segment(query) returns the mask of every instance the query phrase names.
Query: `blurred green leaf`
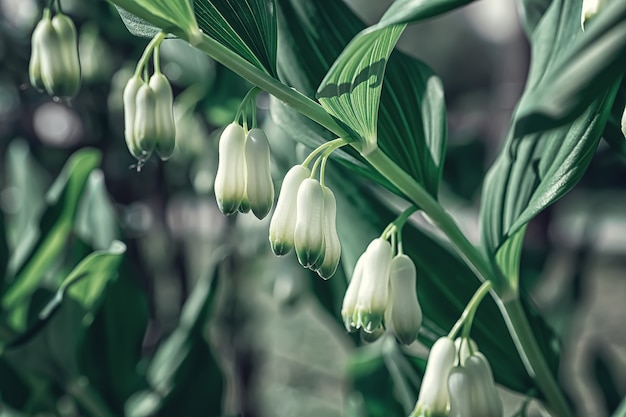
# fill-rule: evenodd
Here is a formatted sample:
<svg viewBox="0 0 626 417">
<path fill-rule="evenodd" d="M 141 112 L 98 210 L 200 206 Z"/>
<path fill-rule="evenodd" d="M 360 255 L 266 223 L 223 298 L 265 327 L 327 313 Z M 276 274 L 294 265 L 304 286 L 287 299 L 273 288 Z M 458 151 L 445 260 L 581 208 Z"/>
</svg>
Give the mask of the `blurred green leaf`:
<svg viewBox="0 0 626 417">
<path fill-rule="evenodd" d="M 194 0 L 197 21 L 202 31 L 270 75 L 276 76 L 277 26 L 275 11 L 276 7 L 274 0 Z"/>
<path fill-rule="evenodd" d="M 527 36 L 531 37 L 539 22 L 546 12 L 553 0 L 522 0 L 518 2 L 520 18 L 521 22 Z"/>
<path fill-rule="evenodd" d="M 136 16 L 135 15 L 116 5 L 116 8 L 123 22 L 127 28 L 130 33 L 135 36 L 145 38 L 152 38 L 162 31 L 161 29 L 141 18 Z"/>
<path fill-rule="evenodd" d="M 600 390 L 601 394 L 609 413 L 613 413 L 619 406 L 622 399 L 621 394 L 619 393 L 617 380 L 613 375 L 614 364 L 603 355 L 599 349 L 595 349 L 592 353 L 592 359 L 591 363 L 594 376 Z"/>
<path fill-rule="evenodd" d="M 388 25 L 421 21 L 447 12 L 463 6 L 472 2 L 474 0 L 395 0 L 382 17 L 380 23 Z"/>
<path fill-rule="evenodd" d="M 84 336 L 84 332 L 92 322 L 94 314 L 109 282 L 117 278 L 119 266 L 125 251 L 125 245 L 120 242 L 114 242 L 108 250 L 96 251 L 84 259 L 63 282 L 55 293 L 39 287 L 31 300 L 31 315 L 36 319 L 28 330 L 6 347 L 3 354 L 13 363 L 19 363 L 21 369 L 49 378 L 64 386 L 80 376 L 78 362 L 79 342 Z"/>
<path fill-rule="evenodd" d="M 495 259 L 497 264 L 513 289 L 517 292 L 519 281 L 521 254 L 526 230 L 526 225 L 519 229 L 507 240 L 500 246 L 495 255 Z"/>
<path fill-rule="evenodd" d="M 531 39 L 533 46 L 533 65 L 530 71 L 527 87 L 516 112 L 515 121 L 515 136 L 544 131 L 567 123 L 583 114 L 593 102 L 606 95 L 621 78 L 626 67 L 626 2 L 606 2 L 596 16 L 587 25 L 584 34 L 579 24 L 581 6 L 579 1 L 554 1 L 541 20 Z"/>
<path fill-rule="evenodd" d="M 23 409 L 26 405 L 31 395 L 30 388 L 21 376 L 16 371 L 13 366 L 0 356 L 0 410 L 3 403 L 14 409 L 19 410 Z"/>
<path fill-rule="evenodd" d="M 148 386 L 139 368 L 139 363 L 142 358 L 142 344 L 148 324 L 148 299 L 134 278 L 134 272 L 130 260 L 124 260 L 120 266 L 119 278 L 110 283 L 101 304 L 78 349 L 79 355 L 79 367 L 81 371 L 98 391 L 117 415 L 123 415 L 124 404 L 132 394 Z"/>
<path fill-rule="evenodd" d="M 159 415 L 167 416 L 178 415 L 203 417 L 220 415 L 222 407 L 223 377 L 218 364 L 205 337 L 207 322 L 215 297 L 216 274 L 214 273 L 200 278 L 183 309 L 178 326 L 170 336 L 161 344 L 149 366 L 147 376 L 150 390 L 139 392 L 126 403 L 126 414 L 131 417 Z"/>
<path fill-rule="evenodd" d="M 624 397 L 621 402 L 620 405 L 613 415 L 613 417 L 626 417 L 626 397 Z"/>
<path fill-rule="evenodd" d="M 3 309 L 10 309 L 19 301 L 28 296 L 36 287 L 49 266 L 53 263 L 64 248 L 71 234 L 80 201 L 90 173 L 100 163 L 100 155 L 98 151 L 91 149 L 84 149 L 74 154 L 68 161 L 62 172 L 50 189 L 46 198 L 47 205 L 39 224 L 39 234 L 33 239 L 25 240 L 19 244 L 12 256 L 9 267 L 9 276 L 14 278 L 8 281 L 1 302 Z"/>
<path fill-rule="evenodd" d="M 104 180 L 104 174 L 99 170 L 95 170 L 90 173 L 77 213 L 74 230 L 81 239 L 90 244 L 92 248 L 97 250 L 109 248 L 113 241 L 119 237 L 118 223 L 115 211 L 107 192 Z"/>
<path fill-rule="evenodd" d="M 4 213 L 2 209 L 0 209 L 0 277 L 4 278 L 6 273 L 7 268 L 9 259 L 9 252 L 5 222 Z M 0 284 L 0 288 L 2 288 L 3 280 Z"/>
</svg>

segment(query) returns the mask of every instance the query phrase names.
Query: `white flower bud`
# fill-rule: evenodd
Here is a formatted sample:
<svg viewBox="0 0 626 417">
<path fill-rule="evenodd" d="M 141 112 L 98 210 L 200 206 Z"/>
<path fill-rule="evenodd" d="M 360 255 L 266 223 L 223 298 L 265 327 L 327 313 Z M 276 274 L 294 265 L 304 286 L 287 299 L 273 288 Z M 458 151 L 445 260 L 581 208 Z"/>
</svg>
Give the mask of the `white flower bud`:
<svg viewBox="0 0 626 417">
<path fill-rule="evenodd" d="M 360 286 L 361 285 L 366 256 L 366 251 L 358 259 L 354 269 L 352 277 L 350 281 L 344 297 L 342 306 L 341 313 L 345 328 L 349 332 L 353 332 L 357 330 L 359 326 L 358 323 L 358 316 L 356 312 L 356 307 Z"/>
<path fill-rule="evenodd" d="M 299 262 L 305 267 L 311 267 L 316 263 L 319 258 L 324 256 L 325 246 L 323 231 L 324 197 L 322 188 L 319 182 L 314 179 L 308 178 L 303 181 L 298 190 L 297 199 L 297 204 L 296 223 L 294 235 L 294 245 Z"/>
<path fill-rule="evenodd" d="M 366 332 L 373 332 L 381 323 L 384 316 L 388 300 L 389 275 L 392 257 L 392 250 L 389 242 L 381 238 L 377 238 L 371 242 L 366 251 L 366 258 L 363 272 L 363 276 L 359 291 L 356 309 L 358 314 L 359 324 Z"/>
<path fill-rule="evenodd" d="M 252 211 L 257 218 L 262 219 L 270 212 L 274 199 L 274 188 L 271 175 L 270 154 L 270 149 L 268 140 L 265 134 L 261 129 L 253 128 L 248 133 L 245 148 L 245 155 L 247 175 L 246 190 L 247 199 Z"/>
<path fill-rule="evenodd" d="M 136 104 L 137 94 L 140 88 L 144 83 L 142 79 L 138 76 L 133 76 L 127 83 L 123 92 L 124 114 L 125 129 L 124 132 L 126 144 L 130 152 L 136 159 L 141 160 L 146 158 L 137 143 L 134 130 L 136 113 Z"/>
<path fill-rule="evenodd" d="M 245 155 L 245 133 L 243 127 L 235 123 L 231 123 L 224 130 L 220 137 L 219 148 L 219 160 L 214 189 L 219 208 L 225 215 L 231 215 L 237 211 L 245 195 L 246 186 Z"/>
<path fill-rule="evenodd" d="M 456 357 L 456 348 L 453 341 L 446 337 L 440 337 L 432 347 L 429 356 L 423 380 L 422 381 L 419 395 L 415 410 L 411 413 L 411 417 L 416 417 L 447 416 L 449 403 L 448 378 Z"/>
<path fill-rule="evenodd" d="M 626 106 L 622 115 L 621 122 L 621 130 L 625 138 L 626 138 Z"/>
<path fill-rule="evenodd" d="M 48 24 L 51 24 L 50 20 L 44 17 L 43 19 L 38 22 L 33 32 L 31 40 L 31 55 L 29 63 L 29 76 L 31 85 L 40 91 L 45 91 L 45 86 L 42 79 L 41 70 L 41 56 L 42 52 L 40 51 L 43 40 L 44 33 Z M 48 13 L 47 10 L 44 14 Z"/>
<path fill-rule="evenodd" d="M 174 150 L 176 133 L 173 111 L 173 95 L 170 83 L 163 73 L 155 73 L 150 77 L 149 84 L 155 95 L 156 103 L 155 107 L 157 128 L 157 136 L 155 146 L 156 152 L 162 160 L 166 160 L 170 158 Z"/>
<path fill-rule="evenodd" d="M 72 98 L 79 92 L 81 78 L 76 29 L 71 19 L 67 16 L 59 13 L 51 19 L 45 15 L 41 22 L 41 31 L 38 35 L 38 52 L 39 56 L 41 80 L 49 95 L 67 98 Z"/>
<path fill-rule="evenodd" d="M 388 307 L 389 311 L 389 318 L 393 327 L 393 331 L 399 341 L 407 346 L 416 340 L 422 321 L 422 311 L 418 301 L 416 290 L 416 268 L 413 261 L 405 254 L 394 257 L 391 263 L 390 274 L 390 298 Z"/>
<path fill-rule="evenodd" d="M 283 181 L 281 189 L 271 221 L 269 231 L 269 239 L 273 252 L 278 256 L 285 255 L 292 249 L 294 237 L 297 213 L 297 200 L 298 190 L 303 181 L 310 176 L 310 170 L 302 165 L 296 165 L 289 170 Z"/>
<path fill-rule="evenodd" d="M 602 6 L 603 6 L 604 0 L 583 0 L 582 6 L 581 17 L 581 26 L 584 31 L 586 21 L 592 19 L 599 11 Z"/>
<path fill-rule="evenodd" d="M 156 98 L 153 91 L 147 83 L 142 83 L 137 93 L 136 100 L 136 109 L 134 123 L 134 136 L 135 142 L 141 153 L 145 157 L 142 159 L 147 159 L 151 154 L 155 147 L 157 135 L 156 108 Z"/>
<path fill-rule="evenodd" d="M 450 395 L 450 417 L 502 417 L 503 413 L 503 406 L 494 383 L 490 366 L 483 354 L 476 354 L 467 357 L 463 366 L 453 368 L 450 373 L 448 383 Z"/>
<path fill-rule="evenodd" d="M 339 264 L 341 253 L 341 246 L 336 228 L 336 201 L 333 193 L 328 187 L 324 186 L 323 188 L 324 202 L 323 229 L 325 244 L 325 253 L 322 262 L 316 263 L 316 268 L 318 275 L 324 279 L 329 279 L 336 271 Z"/>
</svg>

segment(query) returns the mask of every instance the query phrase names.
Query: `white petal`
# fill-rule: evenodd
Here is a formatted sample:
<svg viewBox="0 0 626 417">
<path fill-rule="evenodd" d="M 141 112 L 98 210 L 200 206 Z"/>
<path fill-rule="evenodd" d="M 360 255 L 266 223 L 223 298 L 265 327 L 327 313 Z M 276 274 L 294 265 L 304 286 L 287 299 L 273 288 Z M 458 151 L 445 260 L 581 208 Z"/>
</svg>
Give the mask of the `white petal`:
<svg viewBox="0 0 626 417">
<path fill-rule="evenodd" d="M 427 365 L 421 386 L 416 409 L 420 409 L 434 414 L 447 412 L 449 403 L 448 382 L 448 377 L 455 361 L 456 349 L 454 342 L 446 337 L 443 337 L 438 339 L 432 347 L 429 356 Z"/>
<path fill-rule="evenodd" d="M 247 175 L 246 190 L 247 198 L 251 209 L 257 218 L 262 219 L 270 212 L 274 199 L 274 189 L 271 176 L 270 155 L 270 149 L 268 140 L 265 134 L 261 129 L 253 128 L 248 133 L 245 148 L 245 155 Z"/>
<path fill-rule="evenodd" d="M 341 246 L 336 227 L 336 201 L 333 192 L 327 187 L 323 186 L 324 204 L 323 229 L 325 244 L 325 252 L 323 260 L 317 269 L 318 275 L 324 279 L 328 279 L 335 273 L 339 263 L 341 254 Z"/>
<path fill-rule="evenodd" d="M 235 123 L 231 123 L 224 130 L 220 137 L 219 148 L 219 155 L 218 168 L 216 176 L 214 189 L 219 208 L 225 214 L 229 215 L 236 212 L 245 194 L 246 185 L 245 170 L 245 133 L 242 127 Z"/>
<path fill-rule="evenodd" d="M 294 244 L 299 262 L 305 267 L 309 267 L 313 266 L 320 256 L 324 256 L 323 216 L 324 212 L 324 200 L 322 187 L 318 181 L 307 177 L 298 188 L 296 222 L 294 237 Z"/>
<path fill-rule="evenodd" d="M 293 246 L 293 241 L 294 237 L 297 213 L 297 198 L 298 190 L 303 181 L 310 176 L 310 170 L 302 165 L 296 165 L 289 170 L 285 176 L 271 221 L 269 231 L 269 239 L 273 252 L 278 256 L 287 254 Z"/>
<path fill-rule="evenodd" d="M 352 277 L 350 281 L 344 297 L 341 312 L 342 317 L 347 331 L 352 332 L 358 329 L 358 321 L 356 311 L 356 307 L 359 291 L 361 285 L 366 256 L 367 251 L 358 258 Z"/>
<path fill-rule="evenodd" d="M 418 301 L 416 290 L 416 269 L 412 260 L 407 255 L 398 255 L 392 259 L 390 274 L 390 318 L 394 333 L 401 342 L 408 345 L 416 340 L 422 321 L 422 311 Z"/>
<path fill-rule="evenodd" d="M 363 327 L 365 331 L 372 332 L 381 324 L 384 315 L 388 300 L 388 292 L 390 267 L 392 258 L 392 251 L 391 246 L 388 241 L 378 238 L 371 242 L 366 251 L 366 262 L 364 266 L 363 278 L 358 296 L 357 307 L 356 307 L 359 317 L 359 324 Z"/>
</svg>

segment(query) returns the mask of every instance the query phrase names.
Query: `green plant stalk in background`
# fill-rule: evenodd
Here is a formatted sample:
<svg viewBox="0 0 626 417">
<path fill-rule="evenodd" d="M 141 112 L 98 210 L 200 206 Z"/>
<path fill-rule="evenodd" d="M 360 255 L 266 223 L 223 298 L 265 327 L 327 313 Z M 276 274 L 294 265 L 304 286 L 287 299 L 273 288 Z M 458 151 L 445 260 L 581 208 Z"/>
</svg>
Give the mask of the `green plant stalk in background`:
<svg viewBox="0 0 626 417">
<path fill-rule="evenodd" d="M 454 245 L 461 256 L 467 263 L 481 282 L 488 280 L 492 282 L 496 297 L 494 296 L 529 375 L 534 378 L 546 399 L 548 407 L 561 417 L 568 417 L 573 415 L 566 400 L 549 368 L 520 304 L 517 292 L 497 268 L 494 269 L 485 257 L 467 238 L 447 211 L 417 182 L 378 148 L 364 157 L 375 169 L 401 191 L 414 204 L 421 208 L 426 215 L 435 223 Z M 321 105 L 263 72 L 241 57 L 210 37 L 204 35 L 192 44 L 251 83 L 257 86 L 350 143 L 355 149 L 360 150 L 359 144 L 352 135 L 337 122 Z"/>
</svg>

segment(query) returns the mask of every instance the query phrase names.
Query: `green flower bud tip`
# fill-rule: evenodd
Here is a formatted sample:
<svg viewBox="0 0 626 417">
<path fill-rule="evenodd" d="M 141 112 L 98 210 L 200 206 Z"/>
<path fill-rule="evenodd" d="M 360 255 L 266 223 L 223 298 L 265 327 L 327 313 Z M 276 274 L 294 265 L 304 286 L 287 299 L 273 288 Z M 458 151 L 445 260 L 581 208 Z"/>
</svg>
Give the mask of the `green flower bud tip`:
<svg viewBox="0 0 626 417">
<path fill-rule="evenodd" d="M 432 347 L 429 356 L 423 380 L 421 386 L 416 407 L 411 416 L 447 415 L 449 404 L 448 377 L 455 361 L 456 353 L 456 348 L 453 341 L 446 337 L 443 337 L 438 339 Z"/>
<path fill-rule="evenodd" d="M 270 153 L 270 149 L 268 140 L 265 134 L 261 129 L 253 128 L 248 133 L 246 142 L 245 155 L 247 173 L 246 192 L 250 205 L 251 210 L 258 219 L 263 219 L 270 212 L 274 199 L 274 188 L 271 176 Z"/>
<path fill-rule="evenodd" d="M 303 266 L 308 268 L 313 266 L 319 258 L 324 256 L 325 243 L 323 233 L 323 223 L 324 203 L 323 190 L 319 182 L 314 179 L 308 178 L 303 181 L 298 190 L 297 197 L 296 223 L 294 234 L 294 244 L 297 256 L 299 261 Z"/>
<path fill-rule="evenodd" d="M 328 187 L 323 187 L 324 204 L 323 227 L 323 231 L 325 243 L 325 252 L 322 260 L 316 263 L 315 268 L 319 276 L 324 279 L 328 279 L 333 276 L 336 271 L 339 264 L 341 253 L 341 246 L 336 227 L 336 200 L 333 193 Z"/>
<path fill-rule="evenodd" d="M 450 373 L 448 380 L 448 385 L 450 396 L 450 417 L 502 417 L 503 413 L 503 406 L 493 380 L 491 369 L 486 358 L 482 355 L 471 355 L 465 361 L 464 365 L 453 368 Z"/>
<path fill-rule="evenodd" d="M 388 306 L 389 316 L 389 321 L 398 340 L 407 346 L 416 340 L 422 321 L 422 311 L 417 298 L 416 289 L 416 269 L 412 260 L 404 254 L 395 256 L 391 262 L 390 275 L 390 298 Z"/>
<path fill-rule="evenodd" d="M 135 103 L 134 134 L 135 143 L 141 154 L 144 160 L 148 158 L 154 149 L 158 135 L 158 125 L 156 119 L 156 96 L 148 84 L 142 83 L 138 90 Z"/>
<path fill-rule="evenodd" d="M 285 176 L 279 195 L 274 212 L 271 219 L 269 230 L 269 239 L 272 250 L 276 256 L 286 255 L 292 248 L 294 244 L 294 237 L 297 213 L 297 198 L 298 190 L 303 181 L 310 176 L 310 170 L 302 165 L 296 165 L 289 170 Z"/>
<path fill-rule="evenodd" d="M 377 328 L 370 332 L 368 332 L 363 329 L 361 329 L 360 333 L 360 337 L 363 342 L 368 343 L 372 343 L 378 340 L 385 332 L 385 330 L 383 326 L 382 325 L 377 327 Z"/>
<path fill-rule="evenodd" d="M 236 212 L 245 196 L 246 187 L 245 154 L 245 133 L 243 127 L 235 123 L 231 123 L 224 130 L 220 137 L 218 166 L 214 188 L 217 202 L 220 209 L 225 215 L 230 215 Z"/>
<path fill-rule="evenodd" d="M 76 29 L 71 19 L 65 15 L 59 13 L 50 20 L 44 17 L 38 44 L 38 51 L 40 62 L 41 81 L 49 95 L 72 99 L 79 91 L 81 78 Z"/>
<path fill-rule="evenodd" d="M 137 94 L 140 88 L 144 83 L 141 78 L 137 76 L 133 76 L 127 83 L 123 93 L 124 113 L 125 131 L 124 129 L 125 140 L 130 153 L 137 159 L 142 160 L 146 158 L 138 144 L 135 134 L 135 121 L 137 108 L 136 104 Z"/>
<path fill-rule="evenodd" d="M 348 332 L 353 332 L 357 330 L 359 326 L 358 323 L 358 316 L 356 313 L 356 307 L 363 274 L 363 270 L 366 257 L 364 252 L 359 258 L 356 263 L 352 277 L 350 281 L 343 300 L 341 312 L 342 317 L 345 327 Z"/>
<path fill-rule="evenodd" d="M 381 238 L 372 241 L 365 252 L 365 263 L 363 269 L 363 275 L 361 285 L 359 291 L 356 309 L 358 316 L 359 324 L 365 331 L 370 332 L 374 331 L 381 323 L 384 316 L 388 300 L 389 275 L 392 257 L 392 248 L 388 241 Z"/>
<path fill-rule="evenodd" d="M 33 32 L 31 40 L 31 55 L 29 63 L 29 76 L 31 85 L 39 91 L 45 91 L 45 86 L 42 79 L 41 70 L 41 53 L 40 49 L 42 44 L 44 41 L 43 37 L 46 30 L 44 26 L 51 24 L 50 20 L 44 17 L 43 19 L 38 22 Z"/>
<path fill-rule="evenodd" d="M 170 158 L 174 151 L 175 147 L 175 143 L 176 131 L 173 112 L 173 93 L 169 82 L 165 76 L 161 73 L 155 73 L 150 77 L 149 84 L 155 95 L 156 103 L 155 110 L 156 114 L 157 132 L 155 147 L 156 152 L 162 160 L 166 160 Z"/>
</svg>

